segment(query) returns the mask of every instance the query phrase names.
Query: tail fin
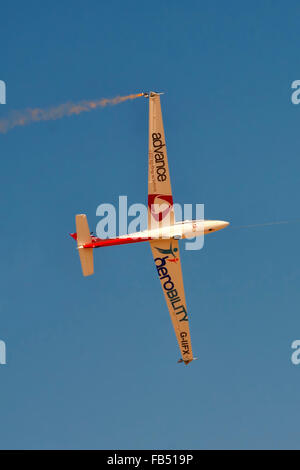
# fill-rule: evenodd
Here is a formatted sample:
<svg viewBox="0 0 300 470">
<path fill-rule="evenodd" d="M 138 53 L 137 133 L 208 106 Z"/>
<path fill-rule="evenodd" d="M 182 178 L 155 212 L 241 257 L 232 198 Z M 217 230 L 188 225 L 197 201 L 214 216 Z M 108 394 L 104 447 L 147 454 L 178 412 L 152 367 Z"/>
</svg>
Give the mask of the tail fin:
<svg viewBox="0 0 300 470">
<path fill-rule="evenodd" d="M 93 248 L 84 248 L 83 244 L 84 245 L 91 242 L 91 237 L 86 215 L 84 214 L 77 214 L 76 217 L 76 222 L 77 240 L 78 250 L 80 258 L 83 275 L 86 276 L 92 275 L 94 273 L 93 252 Z"/>
</svg>

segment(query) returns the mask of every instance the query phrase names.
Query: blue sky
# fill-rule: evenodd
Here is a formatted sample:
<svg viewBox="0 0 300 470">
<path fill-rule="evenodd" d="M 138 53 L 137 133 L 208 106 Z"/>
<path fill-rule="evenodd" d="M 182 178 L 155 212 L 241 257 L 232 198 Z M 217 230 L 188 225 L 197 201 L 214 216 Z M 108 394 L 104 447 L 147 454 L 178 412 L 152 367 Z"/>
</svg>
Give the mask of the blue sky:
<svg viewBox="0 0 300 470">
<path fill-rule="evenodd" d="M 231 227 L 206 238 L 204 248 L 198 252 L 181 251 L 187 301 L 190 313 L 193 350 L 200 359 L 187 367 L 175 363 L 180 355 L 148 245 L 140 244 L 95 250 L 96 275 L 83 279 L 74 243 L 67 234 L 74 230 L 74 214 L 86 212 L 92 229 L 97 226 L 96 207 L 103 202 L 117 203 L 119 195 L 128 195 L 128 203 L 146 202 L 148 101 L 142 99 L 70 118 L 18 128 L 0 137 L 2 210 L 1 237 L 2 245 L 0 313 L 0 338 L 7 344 L 7 365 L 0 366 L 0 445 L 2 449 L 184 448 L 299 448 L 299 392 L 300 368 L 291 364 L 291 342 L 300 337 L 299 245 L 300 223 L 234 231 L 233 226 L 299 218 L 299 140 L 300 106 L 291 104 L 291 83 L 299 77 L 299 2 L 266 1 L 262 2 L 215 1 L 155 2 L 8 2 L 1 6 L 0 57 L 0 78 L 7 83 L 7 105 L 0 105 L 0 119 L 13 109 L 50 106 L 70 101 L 108 97 L 148 90 L 163 90 L 162 104 L 174 199 L 178 203 L 205 203 L 205 218 L 231 221 Z"/>
</svg>

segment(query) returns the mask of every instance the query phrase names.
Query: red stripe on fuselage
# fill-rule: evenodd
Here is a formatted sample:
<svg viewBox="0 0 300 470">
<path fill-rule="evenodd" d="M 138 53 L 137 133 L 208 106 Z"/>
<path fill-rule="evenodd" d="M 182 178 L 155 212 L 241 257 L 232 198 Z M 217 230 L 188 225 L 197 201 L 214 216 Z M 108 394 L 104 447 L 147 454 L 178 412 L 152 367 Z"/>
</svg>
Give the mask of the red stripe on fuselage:
<svg viewBox="0 0 300 470">
<path fill-rule="evenodd" d="M 120 245 L 132 243 L 143 242 L 151 240 L 151 237 L 143 238 L 137 238 L 128 237 L 124 238 L 104 239 L 96 239 L 96 238 L 90 243 L 84 245 L 84 248 L 94 248 L 108 246 Z"/>
</svg>

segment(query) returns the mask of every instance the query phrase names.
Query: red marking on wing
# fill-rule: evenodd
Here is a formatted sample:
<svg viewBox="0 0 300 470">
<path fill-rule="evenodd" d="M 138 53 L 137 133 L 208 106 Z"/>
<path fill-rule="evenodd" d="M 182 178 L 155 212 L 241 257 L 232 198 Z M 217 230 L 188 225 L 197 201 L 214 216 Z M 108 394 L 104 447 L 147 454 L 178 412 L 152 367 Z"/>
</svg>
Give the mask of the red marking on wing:
<svg viewBox="0 0 300 470">
<path fill-rule="evenodd" d="M 173 199 L 172 195 L 151 194 L 149 194 L 148 197 L 148 206 L 150 209 L 152 215 L 156 221 L 161 222 L 171 210 L 173 206 Z M 154 208 L 156 198 L 163 199 L 161 200 L 165 201 L 168 205 L 169 206 L 162 211 L 158 213 L 154 212 L 155 206 Z"/>
</svg>

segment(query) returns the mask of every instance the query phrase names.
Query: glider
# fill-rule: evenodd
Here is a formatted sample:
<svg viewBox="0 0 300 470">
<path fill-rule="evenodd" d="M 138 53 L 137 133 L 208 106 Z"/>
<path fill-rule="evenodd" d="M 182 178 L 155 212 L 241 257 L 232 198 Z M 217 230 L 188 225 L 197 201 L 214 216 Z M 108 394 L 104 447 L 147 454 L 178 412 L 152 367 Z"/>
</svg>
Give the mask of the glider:
<svg viewBox="0 0 300 470">
<path fill-rule="evenodd" d="M 173 202 L 166 147 L 160 100 L 160 93 L 151 92 L 142 94 L 149 99 L 149 144 L 148 167 L 148 230 L 121 236 L 115 238 L 101 239 L 91 234 L 89 229 L 86 214 L 76 214 L 76 233 L 69 234 L 77 241 L 78 249 L 83 275 L 88 276 L 94 273 L 93 254 L 93 249 L 100 247 L 148 241 L 150 245 L 156 269 L 165 298 L 181 353 L 181 357 L 178 362 L 184 362 L 186 365 L 197 358 L 193 357 L 189 327 L 189 319 L 185 296 L 182 273 L 178 240 L 207 234 L 224 228 L 230 224 L 224 221 L 208 220 L 198 220 L 175 222 Z"/>
</svg>

